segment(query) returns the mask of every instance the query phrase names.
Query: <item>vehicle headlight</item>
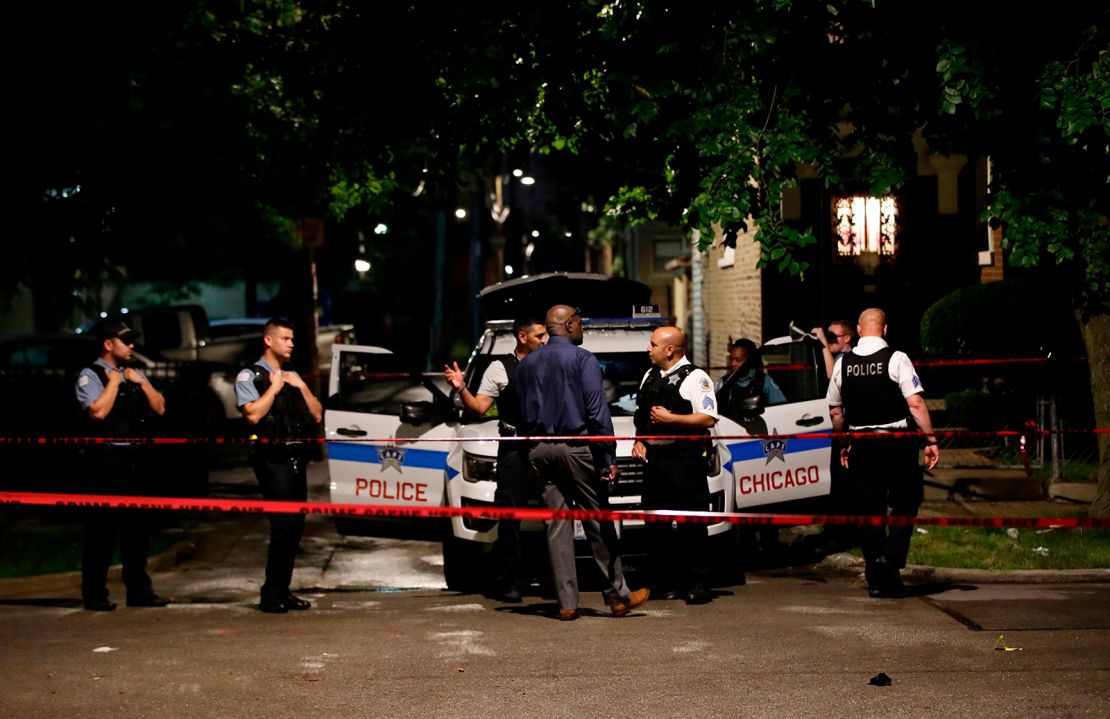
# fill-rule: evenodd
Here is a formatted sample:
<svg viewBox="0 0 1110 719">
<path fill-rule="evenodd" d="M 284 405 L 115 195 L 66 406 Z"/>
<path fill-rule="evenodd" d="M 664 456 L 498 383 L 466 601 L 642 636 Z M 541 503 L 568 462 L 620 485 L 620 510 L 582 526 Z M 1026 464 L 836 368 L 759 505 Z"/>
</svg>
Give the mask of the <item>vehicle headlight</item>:
<svg viewBox="0 0 1110 719">
<path fill-rule="evenodd" d="M 467 453 L 464 453 L 463 462 L 463 478 L 468 482 L 491 481 L 495 479 L 497 463 L 496 459 L 486 456 Z"/>
</svg>

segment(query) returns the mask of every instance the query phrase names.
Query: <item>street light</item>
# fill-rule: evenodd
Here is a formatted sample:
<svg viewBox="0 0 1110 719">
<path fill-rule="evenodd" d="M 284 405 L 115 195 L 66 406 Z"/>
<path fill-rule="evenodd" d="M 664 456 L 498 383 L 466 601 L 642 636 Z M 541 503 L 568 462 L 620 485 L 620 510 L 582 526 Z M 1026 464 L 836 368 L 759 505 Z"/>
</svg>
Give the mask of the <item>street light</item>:
<svg viewBox="0 0 1110 719">
<path fill-rule="evenodd" d="M 456 209 L 454 214 L 457 219 L 462 220 L 467 217 L 467 210 L 461 208 Z"/>
<path fill-rule="evenodd" d="M 529 176 L 525 176 L 520 178 L 521 184 L 528 186 L 535 184 L 535 178 Z"/>
</svg>

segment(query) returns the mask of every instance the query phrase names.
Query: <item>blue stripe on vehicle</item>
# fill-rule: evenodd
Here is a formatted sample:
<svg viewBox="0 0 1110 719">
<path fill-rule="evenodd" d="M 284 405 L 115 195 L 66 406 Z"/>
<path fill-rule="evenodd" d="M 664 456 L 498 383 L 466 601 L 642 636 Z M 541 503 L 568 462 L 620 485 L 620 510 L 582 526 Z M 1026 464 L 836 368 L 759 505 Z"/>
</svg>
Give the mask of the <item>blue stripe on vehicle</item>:
<svg viewBox="0 0 1110 719">
<path fill-rule="evenodd" d="M 739 462 L 766 458 L 766 452 L 762 443 L 769 440 L 753 440 L 730 445 L 731 462 Z M 790 454 L 801 452 L 831 448 L 831 439 L 827 438 L 795 438 L 782 440 L 785 444 L 784 454 Z"/>
<path fill-rule="evenodd" d="M 378 452 L 386 447 L 367 444 L 330 441 L 327 444 L 329 458 L 338 460 L 380 464 Z M 429 450 L 398 448 L 404 452 L 402 467 L 409 467 L 442 470 L 446 470 L 450 479 L 459 473 L 453 468 L 447 466 L 447 461 L 448 452 Z"/>
</svg>

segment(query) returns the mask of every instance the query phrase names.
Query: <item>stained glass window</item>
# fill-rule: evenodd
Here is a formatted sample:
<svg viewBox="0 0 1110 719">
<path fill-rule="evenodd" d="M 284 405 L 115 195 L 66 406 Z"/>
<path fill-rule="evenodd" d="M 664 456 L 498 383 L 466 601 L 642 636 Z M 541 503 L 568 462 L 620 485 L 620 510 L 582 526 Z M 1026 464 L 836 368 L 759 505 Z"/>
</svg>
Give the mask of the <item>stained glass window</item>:
<svg viewBox="0 0 1110 719">
<path fill-rule="evenodd" d="M 839 197 L 835 204 L 836 231 L 838 239 L 838 255 L 847 257 L 858 256 L 864 253 L 873 253 L 886 256 L 893 255 L 897 221 L 897 204 L 892 196 L 877 197 L 861 196 Z"/>
</svg>

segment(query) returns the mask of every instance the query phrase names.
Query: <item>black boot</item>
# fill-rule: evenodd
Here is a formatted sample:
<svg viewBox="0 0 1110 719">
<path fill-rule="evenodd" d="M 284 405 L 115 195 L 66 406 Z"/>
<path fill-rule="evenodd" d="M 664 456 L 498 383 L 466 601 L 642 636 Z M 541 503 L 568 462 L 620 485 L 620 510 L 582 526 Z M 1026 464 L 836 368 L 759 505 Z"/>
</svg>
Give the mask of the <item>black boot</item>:
<svg viewBox="0 0 1110 719">
<path fill-rule="evenodd" d="M 266 587 L 262 587 L 259 608 L 262 612 L 277 614 L 286 613 L 288 610 L 285 599 L 289 593 L 287 589 L 281 590 L 277 590 Z"/>
</svg>

